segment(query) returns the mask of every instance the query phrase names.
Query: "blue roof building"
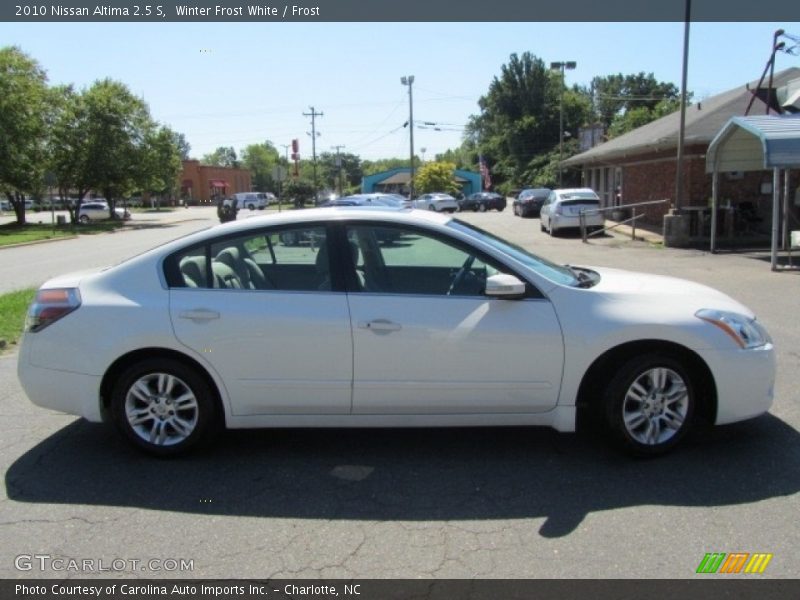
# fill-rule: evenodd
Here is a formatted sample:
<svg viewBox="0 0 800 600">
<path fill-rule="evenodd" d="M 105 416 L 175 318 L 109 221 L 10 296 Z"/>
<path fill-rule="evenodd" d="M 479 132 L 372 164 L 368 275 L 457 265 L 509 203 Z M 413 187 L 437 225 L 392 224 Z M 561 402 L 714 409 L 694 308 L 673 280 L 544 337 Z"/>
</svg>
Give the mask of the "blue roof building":
<svg viewBox="0 0 800 600">
<path fill-rule="evenodd" d="M 410 180 L 410 167 L 401 167 L 363 177 L 362 179 L 361 192 L 366 193 L 384 192 L 389 193 L 408 193 Z M 453 179 L 463 194 L 468 195 L 482 191 L 481 177 L 479 173 L 465 170 L 456 169 L 453 173 Z"/>
</svg>

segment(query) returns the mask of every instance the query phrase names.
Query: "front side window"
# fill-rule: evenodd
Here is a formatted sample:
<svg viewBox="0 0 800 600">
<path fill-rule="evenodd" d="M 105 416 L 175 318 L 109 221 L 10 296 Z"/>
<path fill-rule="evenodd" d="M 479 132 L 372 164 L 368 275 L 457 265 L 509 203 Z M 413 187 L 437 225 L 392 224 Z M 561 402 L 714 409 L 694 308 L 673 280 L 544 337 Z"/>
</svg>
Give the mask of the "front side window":
<svg viewBox="0 0 800 600">
<path fill-rule="evenodd" d="M 483 296 L 487 278 L 501 271 L 497 266 L 486 261 L 467 248 L 450 242 L 432 234 L 413 229 L 391 226 L 354 225 L 347 228 L 347 237 L 354 263 L 356 287 L 359 292 L 425 295 Z"/>
</svg>

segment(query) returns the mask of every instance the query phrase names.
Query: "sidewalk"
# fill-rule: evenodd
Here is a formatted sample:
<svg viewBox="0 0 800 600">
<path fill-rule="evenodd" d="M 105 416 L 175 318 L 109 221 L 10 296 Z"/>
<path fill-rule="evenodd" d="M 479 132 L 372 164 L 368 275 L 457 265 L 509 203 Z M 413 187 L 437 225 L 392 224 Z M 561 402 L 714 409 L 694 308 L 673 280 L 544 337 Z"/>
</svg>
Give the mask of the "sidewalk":
<svg viewBox="0 0 800 600">
<path fill-rule="evenodd" d="M 635 229 L 635 239 L 653 244 L 663 244 L 664 240 L 663 235 L 651 226 L 647 228 L 637 225 Z M 620 224 L 610 219 L 606 219 L 606 228 L 615 227 L 606 233 L 628 239 L 632 239 L 633 228 L 628 224 Z"/>
</svg>

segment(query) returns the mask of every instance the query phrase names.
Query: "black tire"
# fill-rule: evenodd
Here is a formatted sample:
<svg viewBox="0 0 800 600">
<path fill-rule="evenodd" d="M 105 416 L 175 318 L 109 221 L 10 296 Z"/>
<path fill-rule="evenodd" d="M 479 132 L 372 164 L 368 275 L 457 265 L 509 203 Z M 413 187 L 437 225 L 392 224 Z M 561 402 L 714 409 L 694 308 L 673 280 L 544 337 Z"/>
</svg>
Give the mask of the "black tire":
<svg viewBox="0 0 800 600">
<path fill-rule="evenodd" d="M 546 230 L 544 225 L 540 220 L 540 229 L 542 232 L 546 232 Z"/>
<path fill-rule="evenodd" d="M 256 207 L 255 206 L 255 205 L 251 203 L 251 204 L 248 205 L 248 207 L 250 211 L 254 211 Z"/>
<path fill-rule="evenodd" d="M 115 384 L 111 396 L 111 414 L 114 424 L 126 439 L 138 449 L 155 456 L 167 457 L 180 455 L 209 440 L 211 436 L 221 425 L 213 393 L 206 379 L 195 369 L 177 360 L 165 358 L 141 360 L 124 371 Z M 134 418 L 133 412 L 139 414 L 139 423 L 131 423 Z M 178 405 L 172 396 L 176 396 L 183 406 Z M 162 439 L 155 441 L 151 438 L 157 435 Z M 151 439 L 146 439 L 148 429 Z"/>
<path fill-rule="evenodd" d="M 692 372 L 681 360 L 665 354 L 651 353 L 634 357 L 622 365 L 610 381 L 604 392 L 603 401 L 605 426 L 612 442 L 626 452 L 636 456 L 657 456 L 670 451 L 682 440 L 692 427 L 698 397 Z"/>
<path fill-rule="evenodd" d="M 85 225 L 86 223 L 87 225 L 90 221 L 90 218 L 86 215 L 81 215 L 79 218 L 79 222 Z"/>
<path fill-rule="evenodd" d="M 481 212 L 485 212 L 487 211 L 487 207 L 486 204 L 482 203 L 478 205 L 477 210 Z"/>
</svg>

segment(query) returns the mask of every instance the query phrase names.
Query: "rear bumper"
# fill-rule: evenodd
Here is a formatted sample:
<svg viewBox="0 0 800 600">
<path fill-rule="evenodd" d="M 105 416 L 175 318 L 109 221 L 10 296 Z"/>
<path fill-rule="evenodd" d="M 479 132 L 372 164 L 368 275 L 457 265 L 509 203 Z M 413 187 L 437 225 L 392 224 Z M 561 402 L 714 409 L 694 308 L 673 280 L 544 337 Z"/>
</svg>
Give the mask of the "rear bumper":
<svg viewBox="0 0 800 600">
<path fill-rule="evenodd" d="M 100 393 L 101 377 L 66 371 L 52 369 L 31 365 L 29 358 L 29 347 L 24 342 L 19 355 L 17 373 L 23 389 L 31 402 L 35 405 L 65 413 L 83 417 L 92 422 L 103 421 L 100 406 Z"/>
<path fill-rule="evenodd" d="M 565 215 L 552 215 L 551 217 L 550 226 L 556 228 L 577 228 L 581 226 L 580 218 L 579 216 Z M 588 227 L 603 227 L 605 223 L 605 220 L 603 216 L 599 214 L 585 215 L 585 225 Z"/>
</svg>

